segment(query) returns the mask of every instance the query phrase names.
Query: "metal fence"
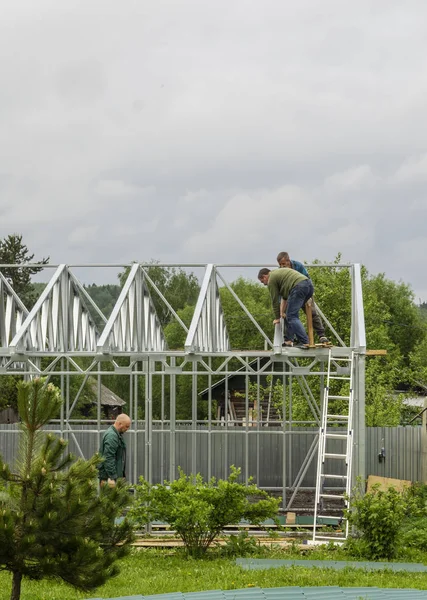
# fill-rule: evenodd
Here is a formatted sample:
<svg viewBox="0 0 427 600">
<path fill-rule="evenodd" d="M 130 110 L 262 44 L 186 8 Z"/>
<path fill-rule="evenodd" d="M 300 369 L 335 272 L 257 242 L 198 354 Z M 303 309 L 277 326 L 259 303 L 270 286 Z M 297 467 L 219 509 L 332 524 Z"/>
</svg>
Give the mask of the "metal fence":
<svg viewBox="0 0 427 600">
<path fill-rule="evenodd" d="M 189 426 L 177 425 L 175 431 L 163 429 L 161 425 L 153 424 L 148 461 L 145 445 L 145 422 L 138 422 L 138 428 L 126 434 L 130 464 L 134 465 L 134 472 L 128 474 L 130 481 L 136 481 L 140 475 L 149 476 L 153 483 L 162 482 L 181 467 L 187 474 L 195 470 L 205 477 L 226 477 L 232 464 L 242 468 L 242 479 L 253 476 L 258 485 L 265 489 L 292 489 L 299 472 L 304 468 L 304 462 L 319 430 L 314 428 L 301 428 L 285 431 L 278 427 L 252 431 L 241 428 L 226 431 L 222 426 L 210 427 L 198 426 L 196 431 Z M 366 474 L 409 480 L 413 482 L 421 480 L 421 427 L 411 427 L 381 428 L 366 428 Z M 74 425 L 72 433 L 62 433 L 68 439 L 70 451 L 78 455 L 80 448 L 86 458 L 92 455 L 98 450 L 100 435 L 92 425 Z M 6 462 L 12 464 L 17 455 L 19 430 L 17 425 L 0 425 L 0 452 Z M 302 484 L 303 488 L 314 488 L 316 480 L 316 453 L 307 468 Z M 53 425 L 48 428 L 59 434 L 59 429 Z M 385 453 L 385 460 L 379 461 L 379 453 Z M 137 461 L 133 460 L 136 452 Z"/>
</svg>

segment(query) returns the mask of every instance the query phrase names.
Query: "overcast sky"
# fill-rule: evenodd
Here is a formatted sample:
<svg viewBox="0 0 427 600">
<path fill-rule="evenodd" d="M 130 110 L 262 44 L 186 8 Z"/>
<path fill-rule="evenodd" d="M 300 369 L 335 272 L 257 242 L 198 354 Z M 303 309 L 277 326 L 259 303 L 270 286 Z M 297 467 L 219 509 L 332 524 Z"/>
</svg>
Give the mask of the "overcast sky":
<svg viewBox="0 0 427 600">
<path fill-rule="evenodd" d="M 49 255 L 53 263 L 118 263 L 156 259 L 162 262 L 272 263 L 278 251 L 287 250 L 295 259 L 331 261 L 340 251 L 345 262 L 363 262 L 372 273 L 385 272 L 389 278 L 410 283 L 418 299 L 427 301 L 427 67 L 427 1 L 419 0 L 167 0 L 2 0 L 0 11 L 0 237 L 17 231 L 37 258 Z"/>
</svg>

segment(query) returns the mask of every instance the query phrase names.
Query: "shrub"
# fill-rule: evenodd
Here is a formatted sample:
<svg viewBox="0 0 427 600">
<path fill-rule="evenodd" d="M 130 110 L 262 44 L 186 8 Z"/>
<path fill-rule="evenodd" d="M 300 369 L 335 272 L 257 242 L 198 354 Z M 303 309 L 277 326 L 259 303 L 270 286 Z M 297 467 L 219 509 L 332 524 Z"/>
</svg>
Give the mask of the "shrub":
<svg viewBox="0 0 427 600">
<path fill-rule="evenodd" d="M 359 553 L 369 559 L 378 559 L 383 558 L 390 559 L 396 556 L 399 544 L 399 534 L 408 506 L 407 502 L 408 492 L 399 492 L 391 486 L 387 491 L 380 490 L 378 484 L 373 487 L 371 491 L 364 494 L 360 488 L 354 490 L 351 502 L 351 508 L 346 515 L 350 524 L 355 527 L 360 538 L 360 543 L 356 544 Z M 347 548 L 351 551 L 356 546 L 350 541 Z"/>
<path fill-rule="evenodd" d="M 233 466 L 227 480 L 217 480 L 213 478 L 205 482 L 200 474 L 187 476 L 180 468 L 178 479 L 172 482 L 167 481 L 162 485 L 151 485 L 141 477 L 140 484 L 136 486 L 136 498 L 130 514 L 138 526 L 143 526 L 154 520 L 167 522 L 182 540 L 188 554 L 195 557 L 202 555 L 226 526 L 244 520 L 252 524 L 259 524 L 266 519 L 271 518 L 277 521 L 277 516 L 280 500 L 270 497 L 266 492 L 261 490 L 250 480 L 247 485 L 237 482 L 241 471 Z"/>
</svg>

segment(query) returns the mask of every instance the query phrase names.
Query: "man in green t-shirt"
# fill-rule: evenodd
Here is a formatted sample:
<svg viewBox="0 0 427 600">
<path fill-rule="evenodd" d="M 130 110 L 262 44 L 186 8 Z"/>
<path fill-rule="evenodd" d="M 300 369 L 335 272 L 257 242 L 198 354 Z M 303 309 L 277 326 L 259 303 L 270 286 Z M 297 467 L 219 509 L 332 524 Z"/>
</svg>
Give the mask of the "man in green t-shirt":
<svg viewBox="0 0 427 600">
<path fill-rule="evenodd" d="M 266 268 L 261 269 L 258 274 L 259 281 L 268 287 L 272 301 L 272 305 L 275 317 L 273 324 L 275 325 L 280 322 L 280 297 L 287 301 L 286 322 L 285 346 L 292 346 L 295 335 L 298 341 L 297 346 L 305 347 L 309 344 L 309 339 L 302 323 L 299 318 L 299 311 L 312 296 L 314 291 L 312 281 L 304 275 L 292 269 L 286 267 L 271 271 Z"/>
</svg>

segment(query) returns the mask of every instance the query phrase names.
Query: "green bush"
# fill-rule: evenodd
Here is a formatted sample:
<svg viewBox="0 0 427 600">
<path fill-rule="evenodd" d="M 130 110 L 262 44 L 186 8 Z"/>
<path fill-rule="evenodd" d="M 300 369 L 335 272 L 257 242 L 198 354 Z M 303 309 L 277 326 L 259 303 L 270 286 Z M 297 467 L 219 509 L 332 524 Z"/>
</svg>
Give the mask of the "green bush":
<svg viewBox="0 0 427 600">
<path fill-rule="evenodd" d="M 350 540 L 347 546 L 350 551 L 357 549 L 359 555 L 371 559 L 391 559 L 396 556 L 399 546 L 399 534 L 408 509 L 408 491 L 401 493 L 391 486 L 387 491 L 380 490 L 378 484 L 372 487 L 372 491 L 365 493 L 359 488 L 353 491 L 353 495 L 351 499 L 351 508 L 346 515 L 350 524 L 356 528 L 356 534 L 360 539 L 356 544 Z"/>
<path fill-rule="evenodd" d="M 259 524 L 266 519 L 271 518 L 277 522 L 277 516 L 280 500 L 270 497 L 266 492 L 261 490 L 250 480 L 247 485 L 237 482 L 241 471 L 233 466 L 227 480 L 217 480 L 213 478 L 205 482 L 200 474 L 187 476 L 180 468 L 178 479 L 172 482 L 167 481 L 162 485 L 151 485 L 141 477 L 140 484 L 136 486 L 136 498 L 130 514 L 137 526 L 143 526 L 154 520 L 168 523 L 182 540 L 188 554 L 196 557 L 204 554 L 213 541 L 221 532 L 225 526 L 245 520 L 252 524 Z"/>
<path fill-rule="evenodd" d="M 427 485 L 420 483 L 414 483 L 407 491 L 408 506 L 407 515 L 413 518 L 420 517 L 422 518 L 427 517 Z"/>
<path fill-rule="evenodd" d="M 403 527 L 401 534 L 401 544 L 407 548 L 415 548 L 423 551 L 427 551 L 427 518 L 414 518 L 408 520 Z"/>
</svg>

